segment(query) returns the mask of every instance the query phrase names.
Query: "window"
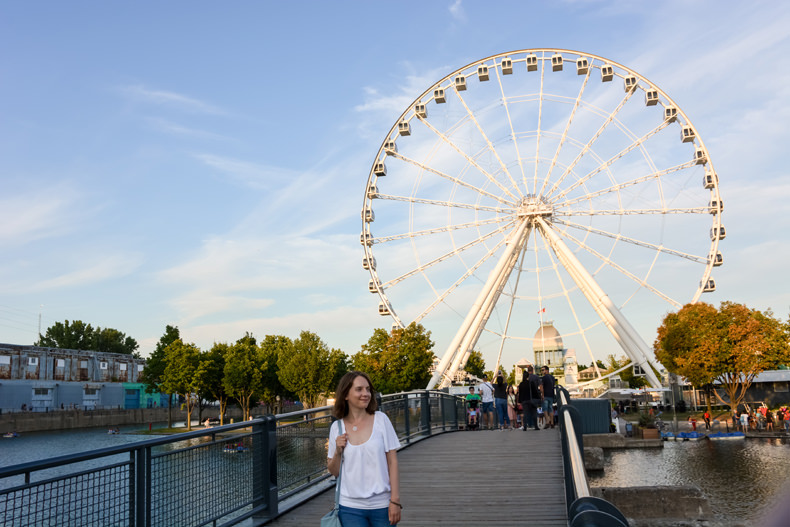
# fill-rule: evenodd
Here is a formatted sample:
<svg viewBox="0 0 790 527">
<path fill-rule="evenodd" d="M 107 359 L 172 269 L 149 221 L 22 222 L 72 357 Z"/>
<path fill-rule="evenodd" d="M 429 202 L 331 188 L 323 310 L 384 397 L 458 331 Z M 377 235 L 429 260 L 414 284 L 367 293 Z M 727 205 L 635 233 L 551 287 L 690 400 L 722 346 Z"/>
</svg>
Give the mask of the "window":
<svg viewBox="0 0 790 527">
<path fill-rule="evenodd" d="M 28 360 L 28 365 L 31 366 L 37 366 L 38 364 L 38 358 L 36 357 L 29 357 Z"/>
<path fill-rule="evenodd" d="M 788 382 L 774 382 L 773 385 L 773 391 L 776 392 L 788 392 Z"/>
<path fill-rule="evenodd" d="M 127 364 L 123 363 L 119 364 L 119 370 L 122 371 L 126 371 L 127 369 Z"/>
<path fill-rule="evenodd" d="M 86 360 L 82 360 L 84 361 L 80 361 L 80 368 L 82 369 L 86 369 L 88 368 L 88 364 Z"/>
<path fill-rule="evenodd" d="M 33 390 L 33 394 L 37 396 L 45 396 L 49 395 L 49 389 L 47 388 L 34 388 Z"/>
<path fill-rule="evenodd" d="M 133 396 L 137 395 L 138 391 L 133 389 L 128 389 L 125 391 L 127 396 Z"/>
<path fill-rule="evenodd" d="M 100 369 L 104 370 L 108 369 L 108 363 L 106 362 L 100 362 L 99 365 Z"/>
<path fill-rule="evenodd" d="M 137 367 L 137 371 L 139 372 L 143 371 L 144 367 L 144 365 L 140 364 L 138 364 Z"/>
<path fill-rule="evenodd" d="M 6 355 L 0 355 L 0 365 L 10 365 L 11 363 L 11 357 Z"/>
<path fill-rule="evenodd" d="M 65 360 L 63 359 L 56 359 L 56 367 L 59 368 L 64 368 L 65 366 Z"/>
<path fill-rule="evenodd" d="M 84 390 L 84 394 L 87 395 L 95 395 L 98 393 L 98 389 L 96 388 L 85 388 Z"/>
</svg>

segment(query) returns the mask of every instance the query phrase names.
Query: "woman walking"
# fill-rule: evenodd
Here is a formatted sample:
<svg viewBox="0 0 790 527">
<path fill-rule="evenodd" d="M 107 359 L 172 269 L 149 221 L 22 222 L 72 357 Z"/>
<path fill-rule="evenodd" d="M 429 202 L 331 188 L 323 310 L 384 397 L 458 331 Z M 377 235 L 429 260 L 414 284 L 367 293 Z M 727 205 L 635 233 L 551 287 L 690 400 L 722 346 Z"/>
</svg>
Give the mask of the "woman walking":
<svg viewBox="0 0 790 527">
<path fill-rule="evenodd" d="M 499 430 L 503 430 L 510 427 L 511 422 L 507 408 L 507 391 L 508 385 L 504 378 L 503 372 L 499 371 L 495 377 L 494 390 L 494 394 L 495 408 L 498 420 Z"/>
<path fill-rule="evenodd" d="M 515 390 L 513 386 L 509 385 L 507 389 L 507 410 L 511 425 L 511 429 L 518 428 L 518 402 Z"/>
<path fill-rule="evenodd" d="M 400 502 L 397 453 L 400 443 L 396 433 L 386 414 L 378 411 L 372 383 L 367 374 L 353 370 L 342 377 L 336 390 L 333 415 L 343 423 L 343 434 L 339 434 L 339 427 L 334 424 L 330 427 L 327 470 L 336 477 L 342 471 L 339 505 L 339 516 L 343 527 L 385 527 L 397 525 L 401 517 L 402 506 Z"/>
</svg>

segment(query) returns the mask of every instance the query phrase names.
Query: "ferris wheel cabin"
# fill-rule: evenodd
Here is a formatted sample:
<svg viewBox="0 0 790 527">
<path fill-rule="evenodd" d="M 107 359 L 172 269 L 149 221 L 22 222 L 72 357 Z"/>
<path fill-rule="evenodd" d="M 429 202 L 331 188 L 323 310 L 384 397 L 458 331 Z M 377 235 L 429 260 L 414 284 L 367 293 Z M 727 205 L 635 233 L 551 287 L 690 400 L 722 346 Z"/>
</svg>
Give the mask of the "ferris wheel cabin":
<svg viewBox="0 0 790 527">
<path fill-rule="evenodd" d="M 427 109 L 425 104 L 423 103 L 419 103 L 414 105 L 414 111 L 417 116 L 421 118 L 427 118 Z"/>
<path fill-rule="evenodd" d="M 378 191 L 377 187 L 374 183 L 370 183 L 368 187 L 367 192 L 367 196 L 369 199 L 373 199 L 377 197 L 378 197 Z"/>
<path fill-rule="evenodd" d="M 369 247 L 373 245 L 373 238 L 371 233 L 366 231 L 361 233 L 360 240 L 361 245 L 365 245 Z"/>
<path fill-rule="evenodd" d="M 390 315 L 390 311 L 389 306 L 383 303 L 379 303 L 378 309 L 379 315 L 383 316 L 387 316 Z"/>
<path fill-rule="evenodd" d="M 646 106 L 653 106 L 657 105 L 659 98 L 658 90 L 653 88 L 652 88 L 645 91 L 645 102 Z"/>
<path fill-rule="evenodd" d="M 478 76 L 479 81 L 488 81 L 489 79 L 489 73 L 488 66 L 486 65 L 480 65 L 477 70 Z"/>
<path fill-rule="evenodd" d="M 636 89 L 637 85 L 637 78 L 633 75 L 629 75 L 624 77 L 624 88 L 627 93 L 632 92 Z"/>
<path fill-rule="evenodd" d="M 669 122 L 675 122 L 677 119 L 677 108 L 673 106 L 666 106 L 664 110 L 664 119 Z"/>
<path fill-rule="evenodd" d="M 363 222 L 369 223 L 375 221 L 375 214 L 373 210 L 371 209 L 364 209 L 361 214 Z"/>
<path fill-rule="evenodd" d="M 377 293 L 379 291 L 380 285 L 381 285 L 379 281 L 371 279 L 369 282 L 368 289 L 369 287 L 369 292 L 373 293 Z"/>
<path fill-rule="evenodd" d="M 378 177 L 382 177 L 386 176 L 387 172 L 387 170 L 384 162 L 380 161 L 379 161 L 374 164 L 373 173 Z"/>
<path fill-rule="evenodd" d="M 725 239 L 726 235 L 726 231 L 723 225 L 717 227 L 713 227 L 710 232 L 710 236 L 712 241 Z"/>
<path fill-rule="evenodd" d="M 609 65 L 610 64 L 606 64 L 600 67 L 601 73 L 601 82 L 608 82 L 613 80 L 614 73 L 613 72 L 613 66 Z"/>
<path fill-rule="evenodd" d="M 704 281 L 704 287 L 702 281 L 700 284 L 703 288 L 703 292 L 714 292 L 716 288 L 716 286 L 715 282 L 713 278 L 709 278 L 705 283 Z"/>
<path fill-rule="evenodd" d="M 509 57 L 506 57 L 502 59 L 501 64 L 502 73 L 506 75 L 512 74 L 513 70 L 512 61 Z"/>
<path fill-rule="evenodd" d="M 434 91 L 434 101 L 437 103 L 444 103 L 446 102 L 445 91 L 443 88 L 436 88 Z"/>
<path fill-rule="evenodd" d="M 688 125 L 683 125 L 681 129 L 680 138 L 681 136 L 681 141 L 685 143 L 689 142 L 693 142 L 696 136 L 694 131 L 692 127 Z"/>
<path fill-rule="evenodd" d="M 710 214 L 718 214 L 723 212 L 723 200 L 720 198 L 713 198 L 709 204 Z"/>
<path fill-rule="evenodd" d="M 397 153 L 398 149 L 397 148 L 396 142 L 393 140 L 389 140 L 384 143 L 384 149 L 387 154 L 390 154 Z"/>
<path fill-rule="evenodd" d="M 363 269 L 368 270 L 376 270 L 376 261 L 375 257 L 370 256 L 372 257 L 367 257 L 363 258 L 363 262 L 362 263 Z"/>
<path fill-rule="evenodd" d="M 704 189 L 713 189 L 718 181 L 717 180 L 717 176 L 715 172 L 711 168 L 707 168 L 703 178 Z"/>
<path fill-rule="evenodd" d="M 525 60 L 527 67 L 527 71 L 536 71 L 537 69 L 538 58 L 537 57 L 534 53 L 531 53 L 526 56 Z"/>
<path fill-rule="evenodd" d="M 398 123 L 398 131 L 401 136 L 409 136 L 411 131 L 410 130 L 410 126 L 409 122 L 406 121 L 402 121 Z"/>
<path fill-rule="evenodd" d="M 718 267 L 722 265 L 723 263 L 723 256 L 721 252 L 717 251 L 715 255 L 711 254 L 710 256 L 709 254 L 709 258 L 713 263 L 713 267 Z"/>
<path fill-rule="evenodd" d="M 466 77 L 462 75 L 458 75 L 457 77 L 456 75 L 454 82 L 456 91 L 465 91 L 467 87 L 466 82 Z"/>
<path fill-rule="evenodd" d="M 586 75 L 589 70 L 589 60 L 585 57 L 579 57 L 576 62 L 577 71 L 577 75 Z"/>
<path fill-rule="evenodd" d="M 551 57 L 552 70 L 556 72 L 557 71 L 562 71 L 563 67 L 563 59 L 561 54 L 557 53 Z"/>
</svg>

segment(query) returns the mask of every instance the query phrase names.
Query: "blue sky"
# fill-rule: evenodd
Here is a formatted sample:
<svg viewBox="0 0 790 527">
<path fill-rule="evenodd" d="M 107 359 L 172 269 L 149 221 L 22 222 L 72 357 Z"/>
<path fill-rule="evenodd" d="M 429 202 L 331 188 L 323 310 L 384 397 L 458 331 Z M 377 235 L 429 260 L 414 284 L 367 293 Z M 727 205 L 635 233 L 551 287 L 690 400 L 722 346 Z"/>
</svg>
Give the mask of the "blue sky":
<svg viewBox="0 0 790 527">
<path fill-rule="evenodd" d="M 703 137 L 719 175 L 727 237 L 720 245 L 726 264 L 714 271 L 718 290 L 702 299 L 715 304 L 728 299 L 787 317 L 790 297 L 783 275 L 790 252 L 787 210 L 790 191 L 786 160 L 790 114 L 790 5 L 773 2 L 696 1 L 692 2 L 473 2 L 459 1 L 418 2 L 134 2 L 5 2 L 0 9 L 0 239 L 0 342 L 28 344 L 36 339 L 40 313 L 43 328 L 67 318 L 118 329 L 137 339 L 143 356 L 150 352 L 168 324 L 179 326 L 184 338 L 206 349 L 215 341 L 233 341 L 249 331 L 258 336 L 313 330 L 330 345 L 353 355 L 377 327 L 390 328 L 367 289 L 368 273 L 361 268 L 360 211 L 368 172 L 385 135 L 404 109 L 431 84 L 463 65 L 509 50 L 554 47 L 588 52 L 624 64 L 656 83 L 680 105 Z M 436 330 L 437 354 L 441 354 L 452 336 Z M 655 324 L 640 327 L 645 341 L 652 344 Z M 507 366 L 521 357 L 514 355 L 503 360 Z"/>
</svg>

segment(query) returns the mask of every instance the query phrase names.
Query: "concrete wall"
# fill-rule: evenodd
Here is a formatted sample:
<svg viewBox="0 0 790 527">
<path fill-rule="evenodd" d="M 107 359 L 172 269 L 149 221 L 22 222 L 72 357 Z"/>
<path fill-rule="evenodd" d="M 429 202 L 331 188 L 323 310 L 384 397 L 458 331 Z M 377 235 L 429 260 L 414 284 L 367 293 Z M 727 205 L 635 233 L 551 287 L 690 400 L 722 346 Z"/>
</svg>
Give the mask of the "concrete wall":
<svg viewBox="0 0 790 527">
<path fill-rule="evenodd" d="M 25 412 L 5 413 L 0 416 L 0 433 L 15 431 L 20 433 L 42 431 L 100 427 L 108 427 L 138 424 L 145 427 L 150 423 L 157 423 L 168 422 L 168 408 L 145 409 L 133 410 L 94 410 L 90 411 L 74 410 L 69 410 L 46 412 Z M 186 411 L 173 407 L 173 422 L 183 424 L 186 418 Z M 242 418 L 241 411 L 236 407 L 227 409 L 226 415 L 227 423 L 231 417 L 237 421 Z M 204 417 L 217 417 L 217 410 L 213 408 L 204 412 Z M 196 408 L 192 414 L 193 421 L 198 419 L 198 412 Z"/>
<path fill-rule="evenodd" d="M 721 525 L 713 520 L 713 514 L 709 501 L 699 488 L 694 486 L 651 486 L 649 487 L 604 487 L 591 489 L 592 495 L 607 500 L 618 508 L 628 520 L 631 527 L 717 527 Z"/>
</svg>

